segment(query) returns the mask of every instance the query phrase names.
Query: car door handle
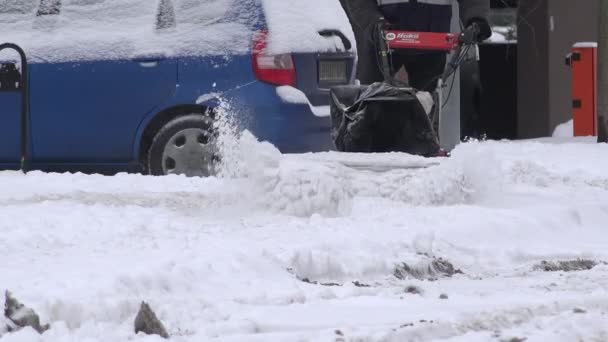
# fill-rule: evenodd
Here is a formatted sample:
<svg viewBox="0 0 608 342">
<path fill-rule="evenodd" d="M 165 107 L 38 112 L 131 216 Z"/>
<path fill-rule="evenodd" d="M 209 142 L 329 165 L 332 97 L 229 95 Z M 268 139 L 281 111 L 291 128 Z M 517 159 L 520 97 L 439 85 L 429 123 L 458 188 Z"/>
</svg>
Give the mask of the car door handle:
<svg viewBox="0 0 608 342">
<path fill-rule="evenodd" d="M 143 67 L 156 67 L 161 61 L 165 59 L 165 56 L 159 55 L 145 55 L 141 56 L 137 56 L 131 59 L 135 62 L 138 63 Z"/>
</svg>

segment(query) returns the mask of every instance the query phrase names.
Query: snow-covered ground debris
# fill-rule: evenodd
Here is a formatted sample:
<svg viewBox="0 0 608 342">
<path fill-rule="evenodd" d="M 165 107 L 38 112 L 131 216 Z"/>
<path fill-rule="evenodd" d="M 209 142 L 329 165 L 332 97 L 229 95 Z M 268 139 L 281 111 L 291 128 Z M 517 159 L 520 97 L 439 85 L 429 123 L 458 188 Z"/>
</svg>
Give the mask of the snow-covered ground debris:
<svg viewBox="0 0 608 342">
<path fill-rule="evenodd" d="M 52 327 L 41 335 L 29 328 L 10 333 L 0 327 L 0 341 L 131 341 L 154 339 L 133 333 L 133 323 L 142 300 L 151 305 L 173 341 L 499 341 L 525 338 L 529 341 L 605 341 L 608 336 L 608 241 L 606 230 L 608 219 L 608 146 L 577 141 L 473 142 L 459 146 L 449 159 L 428 160 L 401 154 L 373 155 L 309 154 L 284 156 L 273 147 L 245 134 L 231 145 L 233 159 L 227 158 L 222 178 L 192 179 L 174 176 L 160 178 L 121 174 L 113 177 L 6 172 L 0 173 L 0 251 L 0 290 L 9 289 Z M 551 266 L 573 265 L 582 260 L 594 261 L 594 266 L 568 269 Z M 537 267 L 544 264 L 552 273 Z"/>
</svg>

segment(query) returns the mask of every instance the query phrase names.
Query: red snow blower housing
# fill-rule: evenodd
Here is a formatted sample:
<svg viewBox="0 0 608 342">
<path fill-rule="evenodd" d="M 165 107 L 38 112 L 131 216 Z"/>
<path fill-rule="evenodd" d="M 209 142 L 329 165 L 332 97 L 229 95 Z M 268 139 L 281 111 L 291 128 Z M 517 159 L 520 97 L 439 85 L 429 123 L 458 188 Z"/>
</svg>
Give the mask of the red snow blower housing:
<svg viewBox="0 0 608 342">
<path fill-rule="evenodd" d="M 475 25 L 459 34 L 446 33 L 413 32 L 392 30 L 381 20 L 377 27 L 374 41 L 378 50 L 378 64 L 385 81 L 366 85 L 339 86 L 331 88 L 330 95 L 332 130 L 332 138 L 338 150 L 344 152 L 403 152 L 425 156 L 436 156 L 441 153 L 438 130 L 443 108 L 442 91 L 448 78 L 453 74 L 464 59 L 479 33 L 479 28 Z M 426 92 L 426 98 L 433 98 L 432 108 L 429 112 L 430 103 L 425 107 L 419 99 L 425 97 L 417 90 L 395 79 L 391 61 L 391 54 L 397 50 L 409 50 L 454 52 L 442 75 L 437 75 L 438 87 L 431 96 Z"/>
</svg>

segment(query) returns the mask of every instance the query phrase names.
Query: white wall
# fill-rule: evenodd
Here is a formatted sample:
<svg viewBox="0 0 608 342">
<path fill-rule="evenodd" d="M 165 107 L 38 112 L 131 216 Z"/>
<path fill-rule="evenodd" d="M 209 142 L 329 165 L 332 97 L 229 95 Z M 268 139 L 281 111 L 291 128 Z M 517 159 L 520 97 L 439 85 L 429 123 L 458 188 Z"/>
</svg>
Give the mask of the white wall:
<svg viewBox="0 0 608 342">
<path fill-rule="evenodd" d="M 440 139 L 442 148 L 448 151 L 452 150 L 457 145 L 460 143 L 460 73 L 458 70 L 453 77 L 456 77 L 450 97 L 446 105 L 443 110 L 442 120 L 440 122 Z M 459 10 L 457 2 L 454 1 L 453 9 L 452 32 L 460 32 L 460 25 Z M 443 91 L 444 102 L 450 91 L 450 86 L 453 80 L 449 78 L 447 86 Z"/>
</svg>

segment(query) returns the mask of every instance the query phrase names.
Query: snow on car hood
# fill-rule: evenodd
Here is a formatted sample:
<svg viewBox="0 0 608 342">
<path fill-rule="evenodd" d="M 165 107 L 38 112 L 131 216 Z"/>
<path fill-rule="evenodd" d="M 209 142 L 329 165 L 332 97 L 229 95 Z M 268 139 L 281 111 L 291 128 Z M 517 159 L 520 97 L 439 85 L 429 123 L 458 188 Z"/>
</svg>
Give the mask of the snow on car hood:
<svg viewBox="0 0 608 342">
<path fill-rule="evenodd" d="M 11 42 L 19 44 L 26 52 L 30 61 L 54 62 L 107 59 L 129 58 L 147 54 L 162 55 L 200 55 L 236 53 L 247 53 L 250 45 L 251 27 L 259 15 L 253 0 L 171 0 L 172 14 L 176 23 L 175 27 L 156 30 L 156 24 L 161 0 L 63 0 L 59 15 L 36 16 L 39 0 L 8 0 L 0 4 L 0 30 L 3 42 Z M 228 20 L 227 12 L 243 12 L 239 14 L 231 13 Z"/>
<path fill-rule="evenodd" d="M 343 50 L 343 45 L 339 38 L 335 37 L 326 38 L 319 35 L 319 30 L 330 29 L 340 30 L 351 41 L 354 50 L 355 42 L 354 34 L 344 10 L 338 0 L 261 0 L 263 5 L 270 34 L 268 45 L 269 50 L 274 53 L 301 52 L 319 52 Z"/>
</svg>

